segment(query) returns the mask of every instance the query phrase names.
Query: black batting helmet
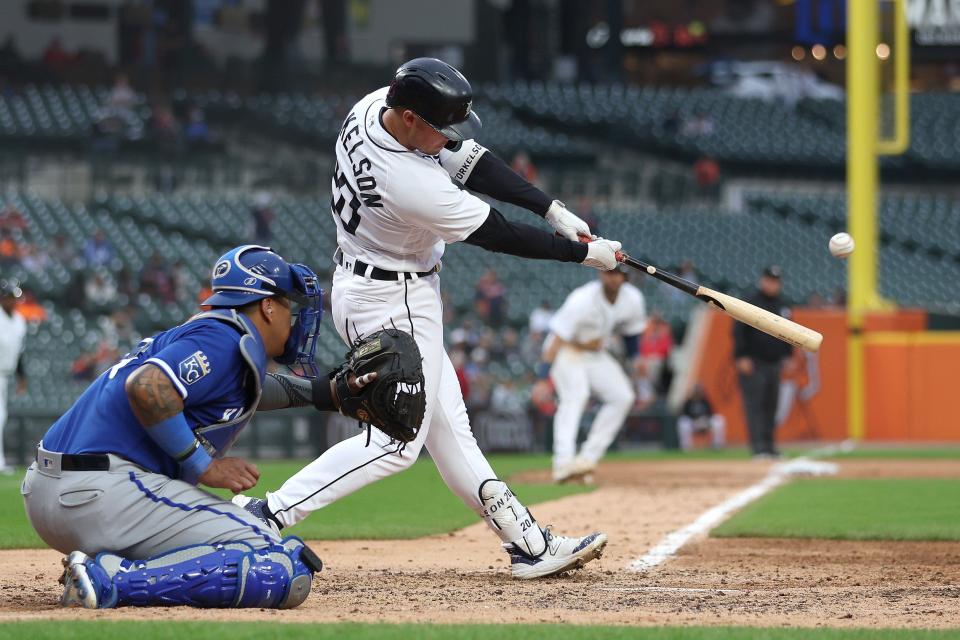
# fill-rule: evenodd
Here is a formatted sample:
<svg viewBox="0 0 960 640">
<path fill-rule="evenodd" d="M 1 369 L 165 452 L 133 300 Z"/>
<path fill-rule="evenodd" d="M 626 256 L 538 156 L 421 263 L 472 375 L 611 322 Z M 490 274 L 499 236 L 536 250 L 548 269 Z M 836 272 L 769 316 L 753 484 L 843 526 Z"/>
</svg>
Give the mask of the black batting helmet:
<svg viewBox="0 0 960 640">
<path fill-rule="evenodd" d="M 448 139 L 458 141 L 474 138 L 480 131 L 482 124 L 480 119 L 472 110 L 472 89 L 468 81 L 457 69 L 436 58 L 416 58 L 405 63 L 398 68 L 389 88 L 386 100 L 387 106 L 409 109 Z"/>
</svg>

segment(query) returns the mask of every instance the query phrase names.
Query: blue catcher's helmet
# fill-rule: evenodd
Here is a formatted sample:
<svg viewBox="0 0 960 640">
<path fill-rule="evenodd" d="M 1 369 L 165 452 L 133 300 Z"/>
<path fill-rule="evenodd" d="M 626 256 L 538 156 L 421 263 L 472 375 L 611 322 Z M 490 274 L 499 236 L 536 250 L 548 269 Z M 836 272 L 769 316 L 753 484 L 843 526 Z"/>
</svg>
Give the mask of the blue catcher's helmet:
<svg viewBox="0 0 960 640">
<path fill-rule="evenodd" d="M 268 247 L 256 245 L 243 245 L 230 250 L 221 257 L 214 266 L 211 282 L 212 294 L 202 304 L 218 308 L 236 308 L 267 297 L 282 296 L 299 307 L 283 354 L 274 358 L 279 364 L 298 365 L 302 372 L 294 370 L 304 377 L 312 378 L 320 376 L 314 357 L 322 311 L 322 294 L 316 274 L 304 264 L 290 264 Z"/>
</svg>

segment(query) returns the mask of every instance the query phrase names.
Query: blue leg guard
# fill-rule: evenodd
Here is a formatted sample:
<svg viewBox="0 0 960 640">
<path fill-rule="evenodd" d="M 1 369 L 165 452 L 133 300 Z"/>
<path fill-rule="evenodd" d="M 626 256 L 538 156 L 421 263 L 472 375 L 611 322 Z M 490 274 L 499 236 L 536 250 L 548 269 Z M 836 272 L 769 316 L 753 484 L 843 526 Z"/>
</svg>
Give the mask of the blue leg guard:
<svg viewBox="0 0 960 640">
<path fill-rule="evenodd" d="M 292 608 L 302 603 L 309 594 L 313 573 L 321 568 L 319 558 L 297 538 L 292 536 L 284 539 L 280 544 L 257 550 L 244 543 L 234 543 L 185 547 L 143 561 L 131 561 L 114 554 L 100 553 L 95 560 L 111 578 L 117 590 L 118 605 L 153 606 L 187 605 L 204 608 L 243 607 L 272 608 Z"/>
</svg>

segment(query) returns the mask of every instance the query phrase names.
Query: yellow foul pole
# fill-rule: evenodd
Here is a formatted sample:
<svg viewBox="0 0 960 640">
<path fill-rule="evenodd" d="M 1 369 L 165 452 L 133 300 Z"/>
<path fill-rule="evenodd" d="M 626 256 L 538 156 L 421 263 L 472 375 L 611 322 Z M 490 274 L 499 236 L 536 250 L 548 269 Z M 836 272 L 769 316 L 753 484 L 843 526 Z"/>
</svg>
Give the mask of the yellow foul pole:
<svg viewBox="0 0 960 640">
<path fill-rule="evenodd" d="M 855 439 L 861 439 L 865 433 L 864 388 L 865 382 L 862 341 L 864 313 L 877 303 L 877 262 L 876 195 L 878 180 L 878 166 L 877 155 L 879 74 L 876 50 L 878 42 L 878 0 L 848 0 L 847 33 L 847 205 L 848 231 L 857 243 L 857 250 L 848 258 L 848 436 Z"/>
<path fill-rule="evenodd" d="M 904 0 L 892 0 L 894 43 L 891 51 L 894 57 L 895 131 L 893 139 L 881 139 L 878 125 L 880 88 L 879 25 L 879 0 L 847 0 L 847 203 L 848 231 L 855 239 L 857 248 L 848 260 L 848 437 L 861 440 L 865 434 L 865 396 L 866 376 L 863 353 L 864 315 L 869 311 L 887 307 L 878 292 L 877 281 L 879 249 L 877 224 L 878 154 L 899 154 L 909 147 L 909 75 L 910 45 Z"/>
</svg>

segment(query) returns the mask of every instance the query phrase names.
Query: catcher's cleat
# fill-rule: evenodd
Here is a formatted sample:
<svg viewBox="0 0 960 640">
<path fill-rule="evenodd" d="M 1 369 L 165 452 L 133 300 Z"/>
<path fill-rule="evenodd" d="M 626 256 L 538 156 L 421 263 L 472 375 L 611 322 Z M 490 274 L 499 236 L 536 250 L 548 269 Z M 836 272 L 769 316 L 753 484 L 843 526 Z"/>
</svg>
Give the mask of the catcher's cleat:
<svg viewBox="0 0 960 640">
<path fill-rule="evenodd" d="M 253 515 L 265 524 L 275 533 L 279 535 L 283 526 L 276 517 L 269 509 L 266 499 L 251 497 L 242 494 L 238 494 L 230 500 L 235 505 L 242 508 Z"/>
<path fill-rule="evenodd" d="M 593 559 L 600 558 L 608 539 L 605 533 L 593 533 L 583 537 L 574 537 L 556 536 L 552 534 L 549 526 L 543 530 L 547 548 L 540 556 L 534 557 L 522 551 L 513 543 L 506 543 L 502 545 L 511 557 L 512 578 L 531 579 L 546 577 L 581 568 Z"/>
<path fill-rule="evenodd" d="M 74 551 L 63 559 L 64 571 L 60 578 L 59 582 L 64 585 L 64 591 L 60 599 L 60 606 L 67 607 L 78 605 L 88 609 L 107 608 L 117 607 L 118 593 L 116 588 L 106 571 L 84 553 L 80 551 Z"/>
</svg>

